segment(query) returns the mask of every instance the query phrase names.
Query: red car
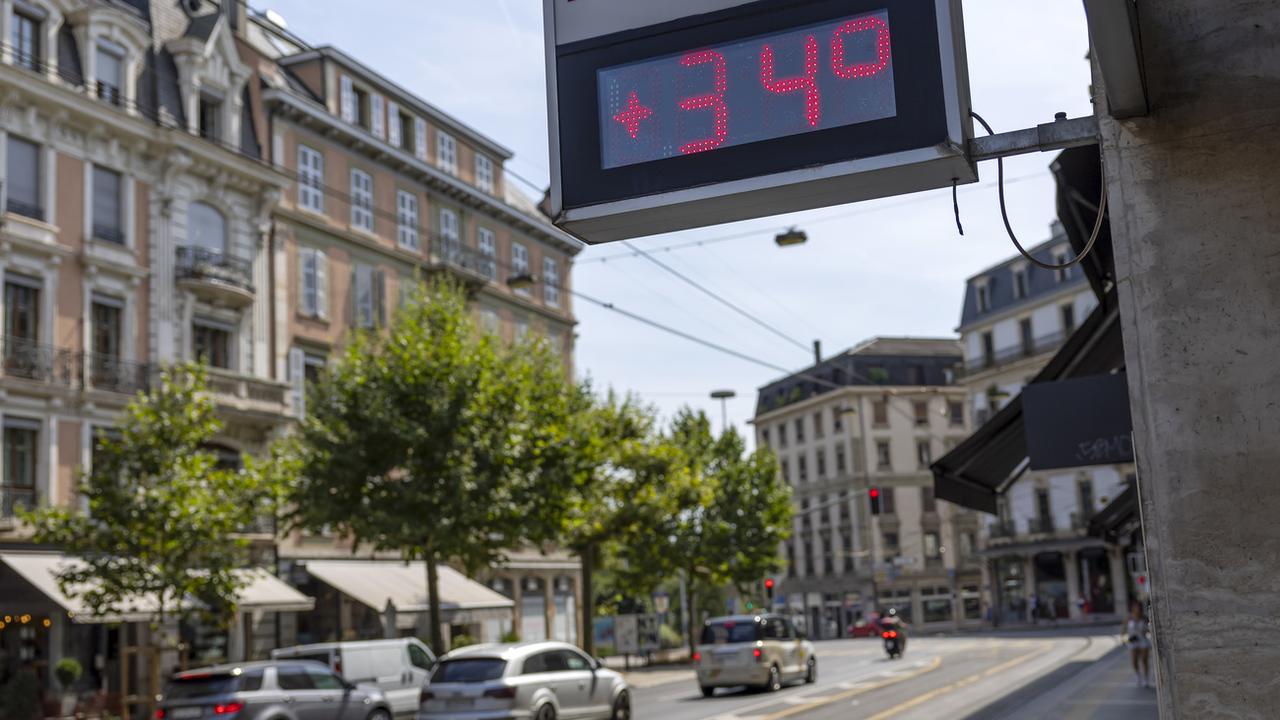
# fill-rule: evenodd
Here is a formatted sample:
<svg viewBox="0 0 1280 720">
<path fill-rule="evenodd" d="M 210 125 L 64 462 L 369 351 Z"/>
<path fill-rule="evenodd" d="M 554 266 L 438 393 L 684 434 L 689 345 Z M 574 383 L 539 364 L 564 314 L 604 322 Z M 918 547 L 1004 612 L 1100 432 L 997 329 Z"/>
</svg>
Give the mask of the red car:
<svg viewBox="0 0 1280 720">
<path fill-rule="evenodd" d="M 848 636 L 853 638 L 864 637 L 880 637 L 882 630 L 881 625 L 876 621 L 859 620 L 848 627 Z"/>
</svg>

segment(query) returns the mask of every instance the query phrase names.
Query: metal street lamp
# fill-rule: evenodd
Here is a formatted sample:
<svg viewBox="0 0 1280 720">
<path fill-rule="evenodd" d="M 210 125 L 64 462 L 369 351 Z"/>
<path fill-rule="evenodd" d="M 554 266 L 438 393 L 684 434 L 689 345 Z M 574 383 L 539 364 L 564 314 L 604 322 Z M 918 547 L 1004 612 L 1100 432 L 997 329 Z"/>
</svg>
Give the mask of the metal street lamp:
<svg viewBox="0 0 1280 720">
<path fill-rule="evenodd" d="M 736 397 L 736 391 L 729 389 L 720 389 L 710 392 L 710 398 L 720 400 L 722 408 L 722 434 L 727 428 L 727 400 Z"/>
</svg>

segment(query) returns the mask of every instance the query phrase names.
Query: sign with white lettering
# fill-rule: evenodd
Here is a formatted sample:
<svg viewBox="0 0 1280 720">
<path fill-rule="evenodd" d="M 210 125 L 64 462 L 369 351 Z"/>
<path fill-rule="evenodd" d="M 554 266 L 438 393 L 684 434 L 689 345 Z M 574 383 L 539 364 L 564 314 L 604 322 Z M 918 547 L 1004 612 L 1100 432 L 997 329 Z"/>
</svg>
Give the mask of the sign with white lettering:
<svg viewBox="0 0 1280 720">
<path fill-rule="evenodd" d="M 574 0 L 545 0 L 552 179 L 551 203 L 558 225 L 592 243 L 971 182 L 977 175 L 964 150 L 971 131 L 959 0 Z"/>
</svg>

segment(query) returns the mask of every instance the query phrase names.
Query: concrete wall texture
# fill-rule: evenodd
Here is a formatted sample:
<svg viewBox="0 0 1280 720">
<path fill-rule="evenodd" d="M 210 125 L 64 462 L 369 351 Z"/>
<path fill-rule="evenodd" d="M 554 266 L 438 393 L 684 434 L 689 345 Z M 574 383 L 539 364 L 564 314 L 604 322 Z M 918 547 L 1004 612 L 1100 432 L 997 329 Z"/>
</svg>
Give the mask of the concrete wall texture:
<svg viewBox="0 0 1280 720">
<path fill-rule="evenodd" d="M 1162 718 L 1273 718 L 1280 698 L 1280 378 L 1280 48 L 1280 4 L 1272 0 L 1139 0 L 1138 7 L 1151 113 L 1145 117 L 1117 122 L 1099 107 L 1138 457 L 1143 518 L 1151 570 Z"/>
</svg>

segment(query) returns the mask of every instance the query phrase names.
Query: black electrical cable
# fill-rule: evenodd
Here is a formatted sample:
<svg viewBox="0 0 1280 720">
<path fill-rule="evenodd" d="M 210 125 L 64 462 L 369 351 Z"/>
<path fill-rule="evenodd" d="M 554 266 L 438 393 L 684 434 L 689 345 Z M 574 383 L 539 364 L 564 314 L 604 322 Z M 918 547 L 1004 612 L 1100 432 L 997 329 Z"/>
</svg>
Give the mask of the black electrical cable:
<svg viewBox="0 0 1280 720">
<path fill-rule="evenodd" d="M 1001 214 L 1006 231 L 1019 253 L 1031 263 L 1044 269 L 1053 270 L 1061 270 L 1078 264 L 1090 254 L 1100 234 L 1106 213 L 1107 201 L 1107 192 L 1105 178 L 1103 176 L 1101 197 L 1098 207 L 1098 212 L 1092 234 L 1079 254 L 1073 259 L 1061 264 L 1046 263 L 1034 257 L 1026 251 L 1015 235 L 1008 217 L 1004 192 L 1004 181 L 1003 158 L 997 157 L 998 177 L 998 192 Z M 995 135 L 991 126 L 976 112 L 970 111 L 970 115 L 982 125 L 989 135 Z"/>
</svg>

